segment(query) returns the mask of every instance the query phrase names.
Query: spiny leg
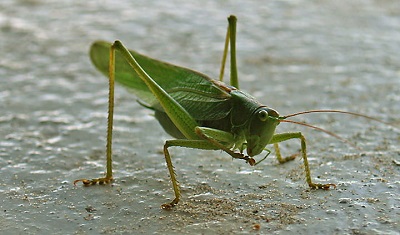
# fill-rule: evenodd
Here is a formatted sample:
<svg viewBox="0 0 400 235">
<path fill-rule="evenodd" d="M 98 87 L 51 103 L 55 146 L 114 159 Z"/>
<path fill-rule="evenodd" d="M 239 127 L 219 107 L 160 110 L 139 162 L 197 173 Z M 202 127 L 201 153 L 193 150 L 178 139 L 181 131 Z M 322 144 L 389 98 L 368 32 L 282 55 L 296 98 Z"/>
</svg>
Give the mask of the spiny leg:
<svg viewBox="0 0 400 235">
<path fill-rule="evenodd" d="M 233 148 L 234 144 L 226 145 L 222 143 L 235 143 L 234 137 L 231 133 L 223 131 L 205 127 L 196 127 L 195 132 L 199 137 L 207 141 L 212 145 L 230 155 L 232 158 L 245 160 L 249 165 L 254 166 L 258 164 L 267 158 L 271 151 L 268 149 L 264 149 L 267 153 L 261 160 L 257 161 L 252 157 L 243 154 L 242 152 L 245 148 L 246 144 L 245 142 L 239 149 L 239 152 L 235 152 Z"/>
<path fill-rule="evenodd" d="M 168 150 L 169 147 L 174 147 L 172 146 L 180 147 L 184 147 L 198 149 L 211 150 L 215 150 L 219 149 L 205 140 L 193 140 L 180 139 L 176 140 L 167 140 L 164 145 L 164 154 L 167 166 L 172 184 L 174 192 L 175 197 L 170 203 L 162 204 L 160 208 L 168 210 L 175 206 L 180 200 L 181 196 L 180 188 L 179 183 L 176 177 L 176 173 L 173 166 L 170 154 Z"/>
<path fill-rule="evenodd" d="M 255 160 L 251 157 L 245 155 L 241 152 L 235 152 L 229 147 L 221 143 L 234 143 L 233 135 L 230 133 L 210 128 L 202 127 L 195 127 L 195 132 L 198 136 L 206 141 L 217 149 L 219 149 L 225 152 L 235 159 L 242 159 L 246 161 L 248 163 L 253 166 L 256 164 Z M 224 137 L 229 137 L 227 138 Z"/>
<path fill-rule="evenodd" d="M 181 195 L 180 190 L 179 183 L 176 178 L 176 173 L 173 166 L 170 155 L 168 149 L 171 145 L 171 143 L 170 141 L 166 141 L 166 142 L 164 145 L 164 150 L 163 148 L 165 159 L 169 173 L 173 188 L 175 196 L 175 198 L 169 203 L 168 203 L 161 205 L 161 208 L 164 209 L 170 209 L 178 203 L 180 199 Z"/>
<path fill-rule="evenodd" d="M 232 15 L 231 14 L 228 18 L 228 25 L 226 37 L 224 46 L 224 50 L 222 59 L 221 64 L 219 80 L 222 81 L 223 79 L 224 72 L 227 54 L 228 52 L 228 45 L 230 45 L 230 85 L 238 89 L 239 89 L 238 75 L 237 71 L 236 54 L 236 24 L 237 20 L 236 16 Z"/>
<path fill-rule="evenodd" d="M 106 176 L 104 177 L 92 179 L 91 180 L 85 179 L 80 179 L 73 181 L 74 185 L 79 182 L 82 182 L 86 186 L 94 185 L 99 184 L 101 185 L 111 183 L 113 179 L 112 172 L 112 140 L 113 124 L 114 102 L 114 95 L 115 73 L 115 47 L 111 45 L 110 49 L 109 64 L 109 91 L 108 114 L 107 136 L 106 151 Z"/>
<path fill-rule="evenodd" d="M 306 181 L 311 189 L 322 189 L 326 190 L 330 189 L 331 186 L 335 188 L 336 188 L 336 185 L 331 183 L 327 184 L 323 184 L 313 183 L 311 177 L 311 173 L 307 157 L 306 148 L 306 142 L 305 138 L 302 134 L 301 132 L 290 132 L 292 133 L 287 133 L 275 134 L 270 142 L 271 143 L 275 144 L 276 143 L 282 142 L 291 139 L 300 139 L 301 143 L 301 152 L 305 169 Z"/>
<path fill-rule="evenodd" d="M 228 50 L 230 36 L 229 38 L 230 32 L 229 28 L 229 24 L 227 30 L 227 31 L 225 39 L 224 49 L 221 64 L 220 73 L 219 77 L 219 81 L 223 81 L 223 79 L 225 68 L 226 61 Z"/>
<path fill-rule="evenodd" d="M 231 15 L 228 19 L 229 23 L 230 41 L 230 56 L 231 54 L 230 63 L 230 73 L 231 71 L 230 78 L 230 85 L 235 87 L 239 90 L 238 76 L 237 72 L 236 53 L 236 25 L 237 19 L 235 16 Z"/>
</svg>

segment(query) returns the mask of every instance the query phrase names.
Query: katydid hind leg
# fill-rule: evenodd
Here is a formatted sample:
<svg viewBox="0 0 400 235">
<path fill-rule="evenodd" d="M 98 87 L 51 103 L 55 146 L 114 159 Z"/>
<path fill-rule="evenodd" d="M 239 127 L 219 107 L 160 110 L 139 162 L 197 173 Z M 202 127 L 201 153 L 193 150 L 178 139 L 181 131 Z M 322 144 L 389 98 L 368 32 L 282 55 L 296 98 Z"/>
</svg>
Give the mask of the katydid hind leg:
<svg viewBox="0 0 400 235">
<path fill-rule="evenodd" d="M 110 46 L 109 65 L 109 91 L 108 108 L 107 131 L 106 154 L 106 175 L 105 177 L 90 179 L 80 179 L 73 181 L 74 185 L 79 182 L 81 182 L 86 186 L 94 185 L 99 184 L 101 185 L 111 183 L 113 179 L 112 164 L 112 141 L 114 105 L 114 95 L 115 73 L 115 50 L 114 46 Z"/>
<path fill-rule="evenodd" d="M 113 46 L 129 64 L 135 71 L 140 78 L 156 98 L 173 123 L 179 130 L 187 139 L 198 139 L 198 136 L 194 133 L 194 129 L 198 124 L 196 120 L 175 100 L 159 85 L 147 74 L 126 47 L 119 41 L 115 41 Z"/>
<path fill-rule="evenodd" d="M 219 80 L 223 81 L 224 72 L 225 68 L 226 60 L 228 52 L 228 47 L 230 44 L 230 85 L 238 89 L 239 89 L 239 85 L 237 69 L 236 56 L 236 24 L 237 20 L 236 16 L 232 15 L 228 17 L 228 25 L 226 37 L 225 39 L 224 50 L 221 64 Z"/>
<path fill-rule="evenodd" d="M 224 49 L 222 58 L 220 71 L 219 80 L 220 81 L 222 82 L 223 80 L 225 68 L 227 55 L 228 51 L 229 42 L 230 38 L 230 28 L 228 24 L 226 36 L 225 38 Z"/>
<path fill-rule="evenodd" d="M 235 87 L 239 90 L 238 75 L 237 71 L 236 54 L 236 26 L 237 20 L 236 16 L 232 15 L 228 17 L 229 25 L 230 46 L 230 73 L 230 85 Z"/>
<path fill-rule="evenodd" d="M 290 133 L 285 133 L 275 134 L 270 142 L 272 144 L 278 144 L 278 143 L 292 139 L 299 139 L 301 143 L 301 153 L 305 170 L 306 181 L 310 188 L 315 189 L 322 189 L 327 190 L 331 188 L 332 187 L 336 188 L 336 185 L 332 183 L 324 184 L 314 183 L 312 180 L 311 176 L 311 172 L 309 166 L 307 155 L 306 140 L 302 133 L 300 132 L 288 132 Z M 279 147 L 278 150 L 279 152 Z M 279 154 L 280 156 L 280 151 Z"/>
</svg>

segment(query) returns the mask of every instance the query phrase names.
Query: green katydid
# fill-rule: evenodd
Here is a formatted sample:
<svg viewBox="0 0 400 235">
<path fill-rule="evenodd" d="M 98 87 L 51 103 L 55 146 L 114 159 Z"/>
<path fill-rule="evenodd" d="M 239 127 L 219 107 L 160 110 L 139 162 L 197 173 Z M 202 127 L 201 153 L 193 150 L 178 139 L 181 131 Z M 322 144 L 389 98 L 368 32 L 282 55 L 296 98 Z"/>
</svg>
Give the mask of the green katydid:
<svg viewBox="0 0 400 235">
<path fill-rule="evenodd" d="M 80 181 L 85 185 L 110 183 L 113 179 L 112 172 L 112 137 L 114 94 L 114 79 L 131 90 L 140 100 L 141 105 L 154 111 L 155 116 L 167 133 L 176 138 L 165 142 L 164 153 L 175 196 L 171 202 L 161 205 L 165 209 L 171 208 L 179 202 L 181 195 L 179 186 L 168 149 L 174 146 L 210 150 L 222 150 L 235 159 L 242 159 L 251 165 L 255 165 L 266 158 L 270 152 L 265 146 L 273 144 L 278 162 L 283 163 L 294 159 L 296 155 L 283 158 L 280 153 L 278 143 L 292 139 L 299 139 L 301 143 L 301 155 L 304 162 L 306 181 L 311 189 L 326 189 L 337 186 L 332 183 L 322 184 L 312 182 L 306 151 L 306 140 L 301 132 L 294 132 L 275 134 L 276 126 L 282 122 L 288 122 L 307 126 L 324 132 L 338 138 L 335 134 L 317 127 L 287 119 L 287 118 L 307 113 L 330 112 L 349 114 L 359 116 L 378 121 L 374 118 L 351 112 L 335 110 L 311 110 L 284 116 L 280 116 L 277 111 L 260 103 L 253 97 L 239 90 L 236 62 L 236 50 L 235 46 L 236 28 L 236 16 L 230 16 L 223 56 L 219 81 L 211 79 L 207 76 L 189 69 L 162 62 L 129 50 L 119 41 L 112 43 L 100 41 L 96 42 L 91 46 L 90 55 L 93 63 L 101 72 L 109 77 L 109 109 L 107 139 L 107 172 L 105 177 L 90 180 L 84 179 L 76 180 L 74 184 Z M 230 46 L 230 85 L 226 85 L 222 81 L 227 53 Z M 256 163 L 253 157 L 265 151 L 265 156 Z"/>
</svg>

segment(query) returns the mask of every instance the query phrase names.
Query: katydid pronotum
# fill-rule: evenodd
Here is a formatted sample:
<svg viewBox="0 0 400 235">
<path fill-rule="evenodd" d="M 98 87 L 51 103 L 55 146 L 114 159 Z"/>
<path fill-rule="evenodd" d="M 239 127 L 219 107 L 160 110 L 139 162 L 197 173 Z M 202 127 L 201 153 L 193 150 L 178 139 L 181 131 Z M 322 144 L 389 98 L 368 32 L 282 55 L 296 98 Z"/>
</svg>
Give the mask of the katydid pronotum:
<svg viewBox="0 0 400 235">
<path fill-rule="evenodd" d="M 112 43 L 97 41 L 91 46 L 90 55 L 93 63 L 100 71 L 109 77 L 109 106 L 106 153 L 107 161 L 107 171 L 105 177 L 90 180 L 84 179 L 75 180 L 74 184 L 80 181 L 85 185 L 102 184 L 110 183 L 113 179 L 112 172 L 112 138 L 114 95 L 114 79 L 131 90 L 140 100 L 141 105 L 154 111 L 155 117 L 168 134 L 176 138 L 165 142 L 163 151 L 174 191 L 175 197 L 171 202 L 162 205 L 163 209 L 168 209 L 176 205 L 182 197 L 168 148 L 173 147 L 183 147 L 208 150 L 222 150 L 235 159 L 242 159 L 253 166 L 266 158 L 271 151 L 265 147 L 271 143 L 274 147 L 276 156 L 279 162 L 283 163 L 294 159 L 296 154 L 285 158 L 281 156 L 278 143 L 292 139 L 298 139 L 301 144 L 301 155 L 304 164 L 306 181 L 311 189 L 329 189 L 337 186 L 332 183 L 322 184 L 313 182 L 307 158 L 305 138 L 301 132 L 292 132 L 275 134 L 276 126 L 282 122 L 288 122 L 307 126 L 324 132 L 338 138 L 336 134 L 311 125 L 290 120 L 287 118 L 307 113 L 330 112 L 354 115 L 382 122 L 374 118 L 364 115 L 351 112 L 336 110 L 312 110 L 281 116 L 273 109 L 261 104 L 251 96 L 239 90 L 237 70 L 235 41 L 236 33 L 236 16 L 230 16 L 223 55 L 219 80 L 214 80 L 202 74 L 189 69 L 162 62 L 129 50 L 119 41 Z M 222 82 L 228 47 L 230 52 L 230 86 Z M 265 152 L 265 156 L 257 162 L 253 157 L 262 153 Z"/>
</svg>

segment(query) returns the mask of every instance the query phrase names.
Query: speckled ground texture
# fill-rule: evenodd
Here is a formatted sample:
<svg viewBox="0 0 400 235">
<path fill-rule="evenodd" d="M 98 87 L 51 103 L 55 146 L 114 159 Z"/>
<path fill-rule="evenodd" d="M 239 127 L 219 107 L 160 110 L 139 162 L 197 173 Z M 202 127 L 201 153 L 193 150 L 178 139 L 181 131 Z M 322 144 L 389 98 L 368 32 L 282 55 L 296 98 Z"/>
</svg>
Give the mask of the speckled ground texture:
<svg viewBox="0 0 400 235">
<path fill-rule="evenodd" d="M 178 1 L 76 1 L 6 0 L 0 2 L 0 183 L 1 201 L 0 234 L 233 234 L 398 234 L 400 230 L 400 147 L 400 2 L 396 0 L 371 1 Z M 183 193 L 182 201 L 171 211 L 160 210 L 160 205 L 172 199 L 173 195 L 162 151 L 163 142 L 169 138 L 148 111 L 136 103 L 135 97 L 119 85 L 116 90 L 114 149 L 115 182 L 111 185 L 91 187 L 73 186 L 74 179 L 102 176 L 105 170 L 105 138 L 107 106 L 107 79 L 98 73 L 89 61 L 88 50 L 94 40 L 121 40 L 129 47 L 153 57 L 198 70 L 215 79 L 218 75 L 227 23 L 226 19 L 231 13 L 238 16 L 237 58 L 241 88 L 256 97 L 263 103 L 285 114 L 311 109 L 338 109 L 364 113 L 395 124 L 398 128 L 344 115 L 306 115 L 297 119 L 328 129 L 356 144 L 360 150 L 322 133 L 291 124 L 281 124 L 277 131 L 302 131 L 307 138 L 312 177 L 316 182 L 337 183 L 337 189 L 326 191 L 309 190 L 305 182 L 301 158 L 280 166 L 272 156 L 254 168 L 221 152 L 173 148 L 171 152 Z M 285 155 L 299 151 L 298 140 L 281 144 Z"/>
</svg>

